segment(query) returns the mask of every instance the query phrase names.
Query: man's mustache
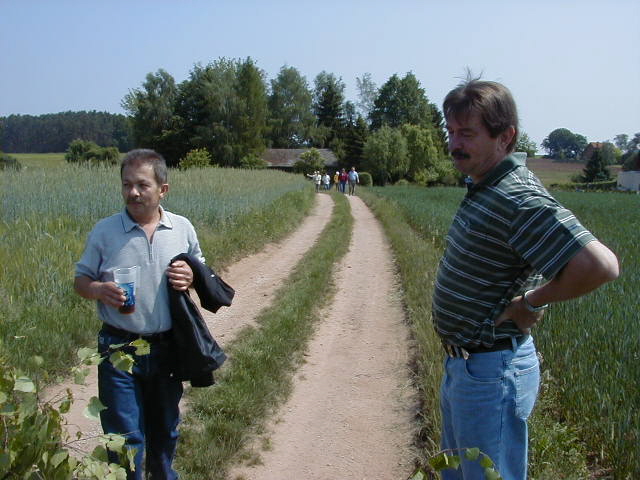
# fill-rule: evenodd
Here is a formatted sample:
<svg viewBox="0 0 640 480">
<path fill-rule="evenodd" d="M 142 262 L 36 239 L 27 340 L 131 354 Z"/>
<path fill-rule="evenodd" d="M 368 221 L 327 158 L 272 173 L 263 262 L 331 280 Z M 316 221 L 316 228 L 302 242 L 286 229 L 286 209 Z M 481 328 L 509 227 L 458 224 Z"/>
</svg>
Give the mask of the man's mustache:
<svg viewBox="0 0 640 480">
<path fill-rule="evenodd" d="M 461 149 L 457 149 L 451 152 L 451 156 L 457 160 L 465 159 L 469 159 L 470 155 L 462 150 Z"/>
</svg>

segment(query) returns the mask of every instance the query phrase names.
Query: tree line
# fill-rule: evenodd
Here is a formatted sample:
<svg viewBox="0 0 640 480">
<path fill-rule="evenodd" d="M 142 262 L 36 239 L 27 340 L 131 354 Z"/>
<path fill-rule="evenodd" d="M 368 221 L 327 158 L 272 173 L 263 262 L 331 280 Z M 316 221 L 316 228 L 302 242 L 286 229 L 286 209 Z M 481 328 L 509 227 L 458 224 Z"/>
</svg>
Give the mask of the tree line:
<svg viewBox="0 0 640 480">
<path fill-rule="evenodd" d="M 461 180 L 448 158 L 443 116 L 437 106 L 429 101 L 425 90 L 411 71 L 402 76 L 394 74 L 379 88 L 367 73 L 356 79 L 359 100 L 353 102 L 345 98 L 345 85 L 341 78 L 325 71 L 320 72 L 311 83 L 294 67 L 283 66 L 275 78 L 268 81 L 265 74 L 249 56 L 245 60 L 221 58 L 206 65 L 195 64 L 186 80 L 179 83 L 164 69 L 147 74 L 140 87 L 132 88 L 121 102 L 128 116 L 99 112 L 66 112 L 36 116 L 14 115 L 0 118 L 0 145 L 5 152 L 38 152 L 67 151 L 74 140 L 95 143 L 95 147 L 80 146 L 92 161 L 110 155 L 97 148 L 113 147 L 123 152 L 134 147 L 153 148 L 163 153 L 171 166 L 178 166 L 181 161 L 206 158 L 212 164 L 238 167 L 259 166 L 261 155 L 266 148 L 330 148 L 343 166 L 355 166 L 370 173 L 375 183 L 382 184 L 404 179 L 421 184 L 455 183 Z M 562 161 L 580 161 L 588 139 L 563 127 L 551 132 L 542 144 L 552 158 Z M 633 163 L 640 139 L 640 133 L 632 138 L 621 134 L 599 154 L 604 163 Z M 522 131 L 515 149 L 534 156 L 538 147 Z"/>
<path fill-rule="evenodd" d="M 0 145 L 2 151 L 10 153 L 37 153 L 60 152 L 66 151 L 72 141 L 76 139 L 91 141 L 102 147 L 115 147 L 122 152 L 131 149 L 134 145 L 132 132 L 129 120 L 125 115 L 93 111 L 81 111 L 77 112 L 67 111 L 36 116 L 28 115 L 11 115 L 4 117 L 0 117 Z"/>
<path fill-rule="evenodd" d="M 441 111 L 428 99 L 424 90 L 413 73 L 392 76 L 378 89 L 368 73 L 357 79 L 359 101 L 355 103 L 345 99 L 345 83 L 335 74 L 324 71 L 315 76 L 312 86 L 295 67 L 283 66 L 275 78 L 267 82 L 266 75 L 251 58 L 236 60 L 221 58 L 204 66 L 196 63 L 185 81 L 178 84 L 170 74 L 162 69 L 148 74 L 140 87 L 130 90 L 121 104 L 130 116 L 135 143 L 162 151 L 171 165 L 176 165 L 192 150 L 205 150 L 210 153 L 212 163 L 223 166 L 240 166 L 252 163 L 252 158 L 259 157 L 266 148 L 330 148 L 341 163 L 369 171 L 378 185 L 403 178 L 424 183 L 445 181 L 456 182 L 456 175 L 446 157 L 446 138 Z"/>
</svg>

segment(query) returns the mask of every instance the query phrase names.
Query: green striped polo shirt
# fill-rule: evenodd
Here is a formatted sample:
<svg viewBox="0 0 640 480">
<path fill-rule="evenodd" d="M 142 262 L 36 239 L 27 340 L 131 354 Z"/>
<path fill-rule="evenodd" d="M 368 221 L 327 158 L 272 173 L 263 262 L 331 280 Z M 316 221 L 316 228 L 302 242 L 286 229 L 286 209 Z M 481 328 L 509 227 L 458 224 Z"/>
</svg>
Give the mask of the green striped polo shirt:
<svg viewBox="0 0 640 480">
<path fill-rule="evenodd" d="M 596 238 L 583 227 L 573 214 L 558 203 L 546 190 L 534 174 L 514 156 L 509 155 L 482 182 L 471 187 L 458 209 L 446 238 L 446 249 L 439 266 L 434 290 L 432 310 L 434 325 L 444 342 L 461 346 L 492 346 L 497 339 L 523 335 L 512 321 L 506 321 L 496 328 L 493 323 L 514 297 L 554 277 L 583 246 Z"/>
</svg>

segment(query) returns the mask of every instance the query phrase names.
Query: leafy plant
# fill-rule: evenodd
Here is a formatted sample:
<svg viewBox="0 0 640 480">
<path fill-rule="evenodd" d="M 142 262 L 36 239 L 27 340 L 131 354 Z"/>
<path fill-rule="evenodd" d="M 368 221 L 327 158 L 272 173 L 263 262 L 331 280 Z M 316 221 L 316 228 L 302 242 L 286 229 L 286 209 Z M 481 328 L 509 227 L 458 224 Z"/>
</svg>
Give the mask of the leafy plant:
<svg viewBox="0 0 640 480">
<path fill-rule="evenodd" d="M 188 152 L 185 157 L 180 160 L 179 164 L 179 168 L 183 170 L 191 168 L 201 168 L 210 167 L 212 159 L 210 153 L 206 149 L 202 148 L 203 149 L 194 149 Z"/>
<path fill-rule="evenodd" d="M 136 449 L 126 449 L 124 436 L 115 434 L 105 434 L 98 437 L 100 444 L 90 454 L 82 456 L 72 454 L 75 442 L 82 437 L 81 431 L 75 441 L 71 439 L 65 429 L 64 414 L 68 413 L 74 400 L 71 390 L 67 389 L 63 394 L 49 401 L 41 401 L 36 383 L 17 369 L 8 366 L 4 358 L 0 358 L 1 373 L 0 378 L 0 431 L 3 442 L 3 450 L 0 454 L 0 478 L 14 478 L 58 480 L 69 479 L 126 480 L 125 464 L 133 470 Z M 143 340 L 137 340 L 131 343 L 111 346 L 113 350 L 109 357 L 117 368 L 131 372 L 133 364 L 133 356 L 123 352 L 120 347 L 133 347 L 138 355 L 149 354 L 149 344 Z M 81 385 L 89 372 L 89 367 L 98 365 L 104 359 L 95 349 L 83 348 L 78 351 L 79 364 L 70 369 L 75 382 Z M 92 397 L 83 413 L 89 418 L 97 420 L 99 413 L 106 408 L 97 397 Z M 123 465 L 108 462 L 107 451 L 119 453 Z M 44 360 L 36 355 L 31 359 L 35 367 L 41 366 Z"/>
<path fill-rule="evenodd" d="M 444 450 L 439 452 L 429 459 L 429 466 L 433 471 L 438 472 L 447 469 L 458 470 L 463 460 L 473 461 L 477 461 L 484 470 L 484 475 L 486 480 L 501 480 L 502 478 L 498 471 L 494 468 L 494 464 L 490 457 L 476 448 L 464 448 L 453 450 Z M 422 467 L 418 467 L 407 480 L 425 480 L 429 478 L 427 473 Z"/>
<path fill-rule="evenodd" d="M 267 164 L 262 158 L 255 154 L 249 154 L 245 156 L 240 160 L 240 167 L 250 169 L 263 169 L 267 167 Z"/>
</svg>

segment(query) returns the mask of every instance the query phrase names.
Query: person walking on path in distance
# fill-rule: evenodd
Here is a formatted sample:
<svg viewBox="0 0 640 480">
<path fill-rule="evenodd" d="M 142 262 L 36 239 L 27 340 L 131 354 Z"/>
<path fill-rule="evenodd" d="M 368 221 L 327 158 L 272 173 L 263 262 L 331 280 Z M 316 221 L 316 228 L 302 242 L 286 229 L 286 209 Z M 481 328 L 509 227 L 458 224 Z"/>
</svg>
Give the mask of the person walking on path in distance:
<svg viewBox="0 0 640 480">
<path fill-rule="evenodd" d="M 159 204 L 169 190 L 166 162 L 161 155 L 152 150 L 138 149 L 126 154 L 121 163 L 121 191 L 125 206 L 122 211 L 99 221 L 89 234 L 83 254 L 76 266 L 74 288 L 80 296 L 97 301 L 98 316 L 103 323 L 98 336 L 98 349 L 104 359 L 98 368 L 98 386 L 100 400 L 107 408 L 100 413 L 104 433 L 117 433 L 126 436 L 127 448 L 135 448 L 135 471 L 127 471 L 127 480 L 142 480 L 143 457 L 148 478 L 171 480 L 179 478 L 172 467 L 178 437 L 179 403 L 183 390 L 181 381 L 174 379 L 170 372 L 175 352 L 171 336 L 172 326 L 167 281 L 178 291 L 187 291 L 193 280 L 193 272 L 185 261 L 170 262 L 173 257 L 181 253 L 189 253 L 204 263 L 196 232 L 188 219 L 164 210 Z M 140 337 L 150 343 L 150 354 L 135 357 L 132 374 L 117 368 L 108 360 L 116 345 L 127 344 Z M 119 313 L 127 298 L 114 280 L 114 269 L 137 266 L 135 310 L 129 314 Z M 109 451 L 109 461 L 118 462 L 117 455 Z"/>
<path fill-rule="evenodd" d="M 577 218 L 554 199 L 525 165 L 512 154 L 518 135 L 518 119 L 515 102 L 509 90 L 499 83 L 469 78 L 446 96 L 443 107 L 448 135 L 448 146 L 455 168 L 473 179 L 448 231 L 445 253 L 440 262 L 434 288 L 432 311 L 434 325 L 445 349 L 444 377 L 441 385 L 442 449 L 451 450 L 476 447 L 489 456 L 504 480 L 525 480 L 527 476 L 528 419 L 537 397 L 539 385 L 539 363 L 531 332 L 549 304 L 579 297 L 618 277 L 619 267 L 617 257 L 580 224 Z M 485 478 L 480 463 L 464 460 L 459 470 L 444 470 L 443 479 L 481 480 Z"/>
<path fill-rule="evenodd" d="M 329 191 L 330 189 L 330 179 L 331 181 L 329 174 L 326 172 L 323 173 L 322 178 L 323 186 L 324 190 Z"/>
<path fill-rule="evenodd" d="M 346 191 L 346 184 L 348 180 L 348 175 L 345 169 L 343 168 L 341 169 L 340 178 L 340 191 L 343 193 L 347 192 Z"/>
<path fill-rule="evenodd" d="M 316 192 L 320 192 L 321 183 L 322 181 L 322 177 L 319 171 L 314 171 L 314 173 L 312 174 L 307 174 L 307 176 L 311 178 L 315 185 L 315 190 Z"/>
<path fill-rule="evenodd" d="M 336 171 L 334 177 L 333 176 L 333 181 L 335 185 L 335 190 L 338 191 L 339 191 L 339 185 L 340 175 L 339 171 Z"/>
<path fill-rule="evenodd" d="M 352 166 L 351 169 L 348 174 L 349 190 L 349 195 L 354 195 L 355 193 L 355 188 L 357 183 L 358 185 L 359 181 L 359 176 L 354 166 Z"/>
</svg>

